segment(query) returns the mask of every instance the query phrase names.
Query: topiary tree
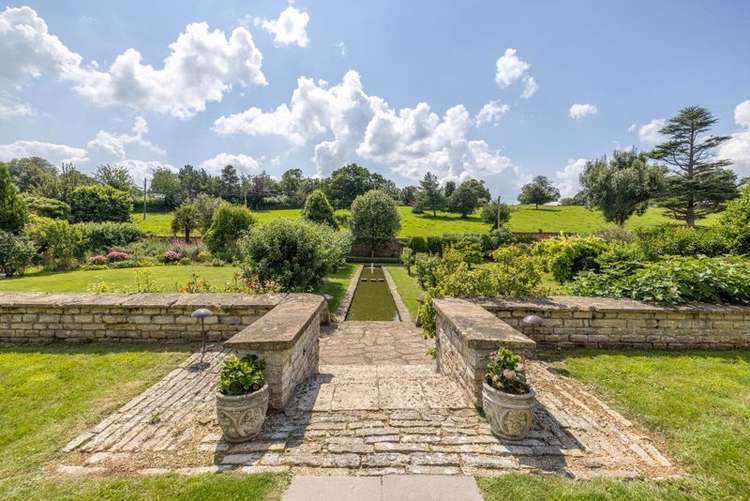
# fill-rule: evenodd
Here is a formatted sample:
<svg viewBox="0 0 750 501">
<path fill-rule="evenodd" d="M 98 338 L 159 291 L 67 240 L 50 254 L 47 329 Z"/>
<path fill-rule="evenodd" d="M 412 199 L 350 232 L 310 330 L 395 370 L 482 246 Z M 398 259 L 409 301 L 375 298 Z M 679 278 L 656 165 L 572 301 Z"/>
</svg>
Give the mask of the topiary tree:
<svg viewBox="0 0 750 501">
<path fill-rule="evenodd" d="M 108 186 L 96 184 L 92 185 L 80 186 L 74 189 L 70 196 L 71 222 L 89 222 L 114 221 L 125 222 L 129 221 L 133 205 L 132 197 L 127 193 Z"/>
<path fill-rule="evenodd" d="M 171 224 L 171 228 L 175 235 L 181 232 L 184 234 L 185 242 L 190 242 L 190 235 L 192 231 L 200 227 L 200 217 L 197 209 L 194 204 L 188 202 L 184 202 L 175 210 Z"/>
<path fill-rule="evenodd" d="M 389 240 L 395 236 L 400 227 L 400 218 L 394 200 L 386 193 L 378 190 L 374 190 L 356 198 L 352 204 L 351 211 L 350 228 L 356 241 L 366 243 L 370 246 L 371 256 L 374 256 L 375 246 Z"/>
<path fill-rule="evenodd" d="M 539 205 L 558 200 L 560 197 L 560 191 L 554 186 L 553 186 L 548 178 L 544 176 L 536 176 L 531 183 L 526 184 L 521 188 L 521 192 L 518 197 L 519 202 L 526 204 L 533 204 L 537 210 Z"/>
<path fill-rule="evenodd" d="M 204 241 L 211 252 L 216 256 L 225 260 L 233 260 L 239 257 L 237 243 L 244 233 L 256 222 L 249 209 L 245 207 L 230 204 L 225 202 L 220 205 L 213 213 L 212 223 L 204 236 Z"/>
<path fill-rule="evenodd" d="M 7 165 L 0 163 L 0 230 L 15 234 L 21 231 L 26 221 L 26 208 L 22 200 L 19 196 L 16 186 L 13 182 Z"/>
<path fill-rule="evenodd" d="M 303 218 L 315 223 L 326 224 L 335 229 L 338 226 L 336 221 L 335 212 L 322 190 L 315 190 L 310 194 L 305 202 L 304 208 L 302 212 Z"/>
<path fill-rule="evenodd" d="M 242 260 L 243 273 L 248 277 L 256 277 L 263 282 L 272 281 L 277 282 L 285 292 L 300 292 L 316 290 L 321 285 L 323 278 L 329 270 L 329 266 L 322 251 L 322 241 L 317 231 L 320 227 L 308 222 L 299 220 L 277 219 L 262 225 L 255 225 L 238 244 Z"/>
</svg>

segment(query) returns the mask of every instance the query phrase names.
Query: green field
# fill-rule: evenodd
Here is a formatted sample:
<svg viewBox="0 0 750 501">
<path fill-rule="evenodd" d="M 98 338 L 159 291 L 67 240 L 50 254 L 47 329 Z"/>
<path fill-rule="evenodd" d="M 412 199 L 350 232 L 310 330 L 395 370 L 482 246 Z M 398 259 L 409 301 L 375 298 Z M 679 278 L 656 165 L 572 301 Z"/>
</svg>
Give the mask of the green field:
<svg viewBox="0 0 750 501">
<path fill-rule="evenodd" d="M 576 206 L 543 206 L 538 209 L 528 205 L 514 205 L 508 227 L 516 232 L 535 232 L 541 230 L 545 232 L 560 232 L 589 233 L 607 227 L 615 227 L 610 223 L 606 223 L 599 212 Z M 433 217 L 431 213 L 413 214 L 410 207 L 398 207 L 401 218 L 401 228 L 398 237 L 423 236 L 439 236 L 444 234 L 483 233 L 488 232 L 489 226 L 482 222 L 478 212 L 464 219 L 453 213 L 439 212 Z M 149 213 L 144 221 L 142 214 L 133 214 L 133 221 L 141 228 L 148 233 L 161 236 L 171 236 L 171 213 Z M 662 209 L 649 208 L 644 215 L 632 217 L 626 224 L 626 228 L 632 229 L 676 222 L 664 215 Z M 300 209 L 284 209 L 269 211 L 253 211 L 258 222 L 265 222 L 279 218 L 297 219 L 301 217 Z M 717 219 L 718 215 L 711 215 L 700 223 L 706 225 L 712 225 Z M 338 211 L 343 214 L 348 211 Z"/>
</svg>

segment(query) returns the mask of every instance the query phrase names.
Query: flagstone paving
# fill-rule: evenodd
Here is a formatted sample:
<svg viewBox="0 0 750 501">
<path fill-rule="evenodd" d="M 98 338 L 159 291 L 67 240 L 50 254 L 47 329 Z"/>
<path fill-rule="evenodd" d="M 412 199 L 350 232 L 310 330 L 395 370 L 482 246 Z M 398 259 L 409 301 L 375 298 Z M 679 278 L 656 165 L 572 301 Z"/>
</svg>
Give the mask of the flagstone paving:
<svg viewBox="0 0 750 501">
<path fill-rule="evenodd" d="M 643 432 L 572 379 L 559 375 L 547 361 L 527 360 L 527 373 L 537 392 L 536 423 L 527 440 L 509 441 L 496 438 L 478 412 L 468 405 L 458 386 L 445 376 L 436 373 L 432 359 L 423 354 L 419 363 L 404 364 L 405 358 L 416 357 L 421 338 L 404 341 L 413 348 L 412 354 L 392 353 L 380 357 L 363 344 L 358 355 L 347 336 L 376 336 L 401 341 L 403 334 L 392 324 L 376 328 L 344 325 L 327 332 L 321 340 L 321 364 L 319 374 L 299 387 L 286 413 L 270 412 L 261 434 L 255 440 L 234 446 L 224 442 L 214 416 L 214 390 L 221 362 L 228 352 L 215 345 L 206 355 L 207 368 L 195 369 L 199 354 L 194 355 L 151 388 L 69 444 L 61 472 L 72 474 L 123 472 L 150 474 L 175 472 L 187 474 L 229 470 L 243 472 L 284 471 L 312 475 L 393 475 L 416 474 L 449 475 L 472 474 L 493 475 L 511 471 L 550 472 L 585 478 L 596 476 L 641 477 L 669 476 L 680 473 Z M 348 355 L 340 358 L 336 347 L 339 341 Z"/>
<path fill-rule="evenodd" d="M 434 359 L 427 352 L 435 346 L 434 340 L 423 339 L 422 330 L 409 322 L 367 321 L 347 321 L 322 327 L 320 341 L 320 356 L 321 364 L 332 365 L 399 365 L 432 364 Z"/>
</svg>

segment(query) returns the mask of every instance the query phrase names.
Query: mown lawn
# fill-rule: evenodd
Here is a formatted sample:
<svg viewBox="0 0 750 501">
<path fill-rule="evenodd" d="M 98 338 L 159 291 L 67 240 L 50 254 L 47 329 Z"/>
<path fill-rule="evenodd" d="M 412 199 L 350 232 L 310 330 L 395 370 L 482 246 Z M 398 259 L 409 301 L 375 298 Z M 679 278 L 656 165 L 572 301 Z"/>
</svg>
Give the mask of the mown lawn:
<svg viewBox="0 0 750 501">
<path fill-rule="evenodd" d="M 546 232 L 570 232 L 587 234 L 602 228 L 613 227 L 611 223 L 606 223 L 599 212 L 576 206 L 543 206 L 538 209 L 528 205 L 514 205 L 508 227 L 514 232 L 535 232 L 539 230 Z M 435 217 L 431 213 L 413 214 L 410 207 L 398 207 L 401 218 L 401 228 L 398 237 L 424 236 L 439 236 L 445 234 L 486 233 L 490 226 L 482 222 L 478 212 L 466 218 L 461 218 L 456 214 L 438 211 Z M 141 214 L 133 214 L 133 221 L 146 232 L 156 235 L 171 236 L 171 213 L 149 213 L 144 221 Z M 676 222 L 665 216 L 663 210 L 656 208 L 649 208 L 644 215 L 632 217 L 626 224 L 626 228 L 632 229 Z M 267 211 L 253 211 L 258 222 L 265 222 L 279 218 L 297 219 L 301 217 L 300 209 L 283 209 Z M 718 219 L 715 214 L 699 222 L 705 225 L 711 225 Z M 337 211 L 345 215 L 349 211 Z"/>
<path fill-rule="evenodd" d="M 668 453 L 686 467 L 689 474 L 687 478 L 661 482 L 603 480 L 594 482 L 579 482 L 556 478 L 544 478 L 515 475 L 490 479 L 480 479 L 480 485 L 487 499 L 693 499 L 746 499 L 750 490 L 750 455 L 746 449 L 750 439 L 750 352 L 632 352 L 578 351 L 554 355 L 572 376 L 592 386 L 626 416 L 659 432 L 666 439 Z"/>
<path fill-rule="evenodd" d="M 412 266 L 412 275 L 408 275 L 406 267 L 402 266 L 386 266 L 396 284 L 399 295 L 410 313 L 412 320 L 416 319 L 418 306 L 417 299 L 422 292 L 420 287 L 414 274 L 414 269 Z"/>
</svg>

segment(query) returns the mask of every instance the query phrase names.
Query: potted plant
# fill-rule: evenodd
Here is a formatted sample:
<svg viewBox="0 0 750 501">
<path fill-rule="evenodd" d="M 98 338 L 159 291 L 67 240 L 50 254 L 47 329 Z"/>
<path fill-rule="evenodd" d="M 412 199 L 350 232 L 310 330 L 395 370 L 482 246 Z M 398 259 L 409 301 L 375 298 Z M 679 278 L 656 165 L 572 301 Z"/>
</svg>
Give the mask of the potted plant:
<svg viewBox="0 0 750 501">
<path fill-rule="evenodd" d="M 501 438 L 519 440 L 527 436 L 533 424 L 533 406 L 535 399 L 535 391 L 527 384 L 520 357 L 506 348 L 502 348 L 491 355 L 487 368 L 487 372 L 483 387 L 483 410 L 490 424 L 492 432 Z"/>
<path fill-rule="evenodd" d="M 217 418 L 226 442 L 241 442 L 249 440 L 260 432 L 265 419 L 269 401 L 269 393 L 268 386 L 265 382 L 263 370 L 266 364 L 255 355 L 249 355 L 242 358 L 235 356 L 230 356 L 226 358 L 221 372 L 216 394 L 216 402 Z"/>
</svg>

